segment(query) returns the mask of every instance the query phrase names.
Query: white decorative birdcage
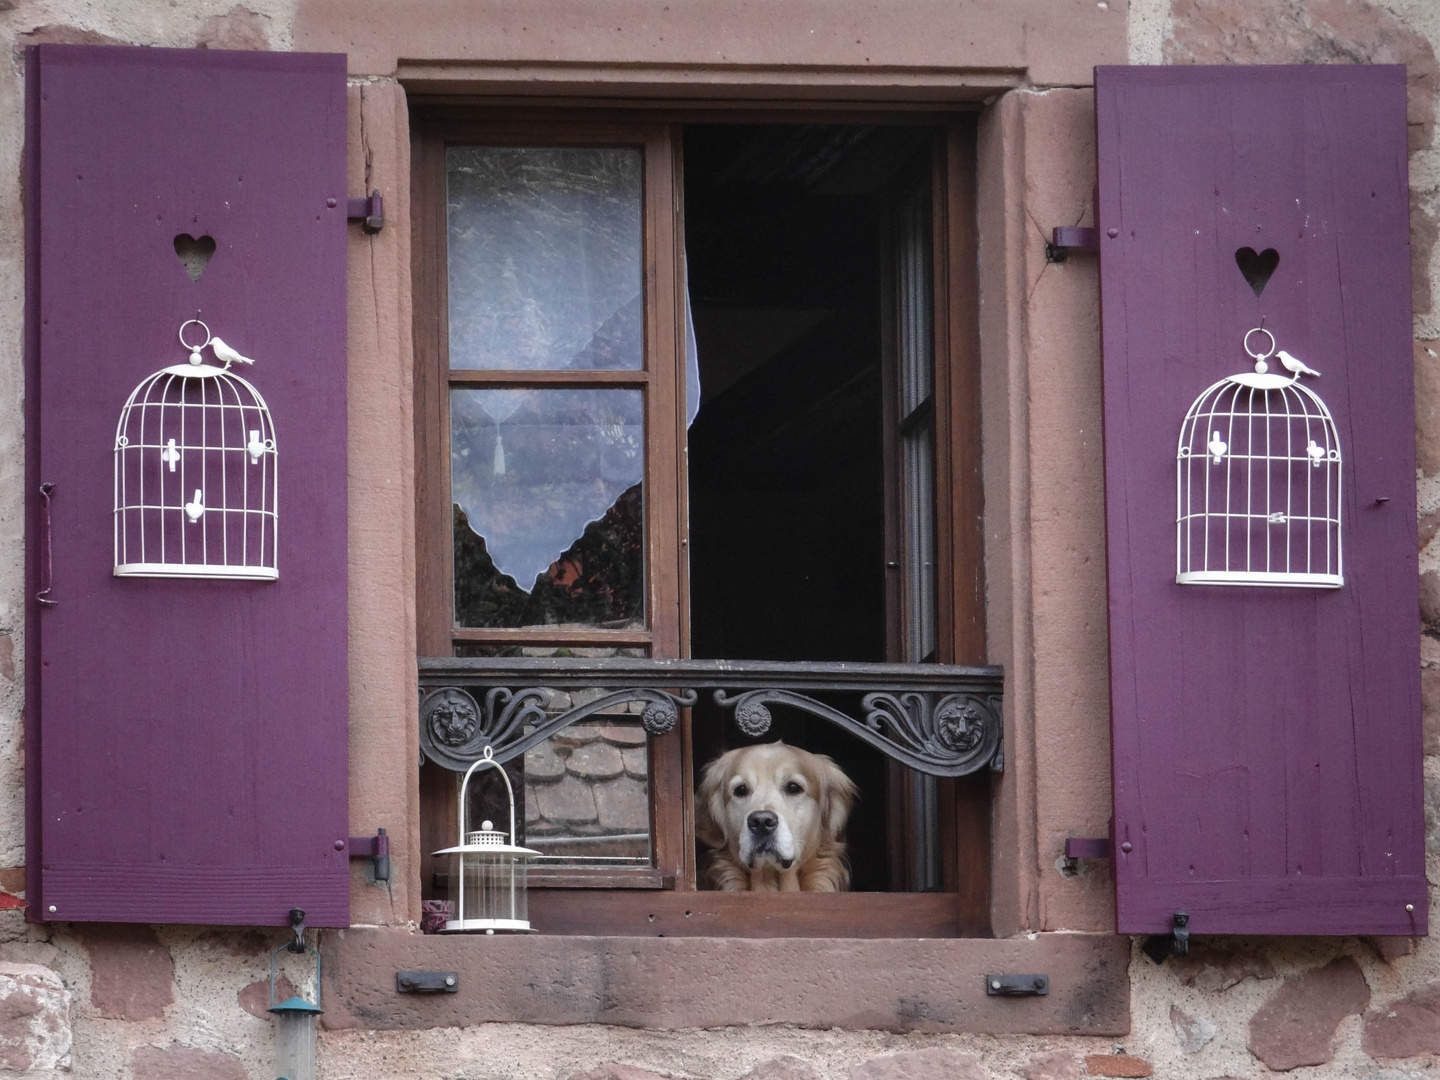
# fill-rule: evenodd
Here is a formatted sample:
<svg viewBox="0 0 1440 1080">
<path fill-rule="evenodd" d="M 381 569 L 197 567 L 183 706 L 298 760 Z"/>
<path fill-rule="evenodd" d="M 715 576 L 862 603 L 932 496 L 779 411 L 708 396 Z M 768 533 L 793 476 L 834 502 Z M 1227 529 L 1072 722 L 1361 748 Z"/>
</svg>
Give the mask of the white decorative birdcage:
<svg viewBox="0 0 1440 1080">
<path fill-rule="evenodd" d="M 1177 584 L 1336 588 L 1343 585 L 1341 510 L 1341 448 L 1332 415 L 1320 397 L 1298 381 L 1301 374 L 1317 374 L 1283 351 L 1278 355 L 1293 376 L 1267 373 L 1265 359 L 1274 353 L 1272 337 L 1270 352 L 1255 354 L 1257 371 L 1228 376 L 1209 387 L 1192 404 L 1182 424 L 1177 451 Z"/>
<path fill-rule="evenodd" d="M 165 367 L 137 385 L 120 413 L 114 448 L 114 575 L 121 576 L 273 580 L 277 579 L 277 447 L 272 417 L 262 396 L 251 383 L 229 370 L 232 362 L 251 363 L 212 335 L 204 324 L 192 319 L 181 327 L 181 342 L 190 352 L 189 363 Z M 193 346 L 185 341 L 186 328 L 195 325 L 205 333 L 205 342 Z M 224 366 L 205 363 L 200 351 L 208 345 Z"/>
</svg>

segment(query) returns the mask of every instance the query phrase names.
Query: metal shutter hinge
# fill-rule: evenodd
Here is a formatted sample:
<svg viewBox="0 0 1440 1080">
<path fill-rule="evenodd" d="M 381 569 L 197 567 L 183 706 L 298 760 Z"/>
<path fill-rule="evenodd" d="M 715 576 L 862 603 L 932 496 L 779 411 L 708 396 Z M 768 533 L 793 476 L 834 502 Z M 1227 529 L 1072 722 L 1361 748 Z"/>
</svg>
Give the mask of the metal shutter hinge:
<svg viewBox="0 0 1440 1080">
<path fill-rule="evenodd" d="M 1078 862 L 1082 859 L 1107 859 L 1111 857 L 1111 841 L 1107 838 L 1083 838 L 1072 837 L 1065 839 L 1064 856 L 1061 873 L 1070 878 L 1080 873 Z"/>
<path fill-rule="evenodd" d="M 1106 838 L 1073 838 L 1067 838 L 1065 845 L 1065 858 L 1070 859 L 1104 859 L 1110 857 L 1110 840 Z"/>
<path fill-rule="evenodd" d="M 1098 229 L 1083 227 L 1057 227 L 1053 229 L 1052 240 L 1046 243 L 1045 249 L 1046 261 L 1053 263 L 1064 263 L 1070 253 L 1099 253 Z"/>
<path fill-rule="evenodd" d="M 372 860 L 375 882 L 387 882 L 390 878 L 390 857 L 388 837 L 384 828 L 379 828 L 376 836 L 349 836 L 348 841 L 348 852 L 351 859 L 364 858 Z"/>
<path fill-rule="evenodd" d="M 352 221 L 362 221 L 362 232 L 368 235 L 376 234 L 384 227 L 384 211 L 383 200 L 377 188 L 368 196 L 347 198 L 347 220 Z"/>
</svg>

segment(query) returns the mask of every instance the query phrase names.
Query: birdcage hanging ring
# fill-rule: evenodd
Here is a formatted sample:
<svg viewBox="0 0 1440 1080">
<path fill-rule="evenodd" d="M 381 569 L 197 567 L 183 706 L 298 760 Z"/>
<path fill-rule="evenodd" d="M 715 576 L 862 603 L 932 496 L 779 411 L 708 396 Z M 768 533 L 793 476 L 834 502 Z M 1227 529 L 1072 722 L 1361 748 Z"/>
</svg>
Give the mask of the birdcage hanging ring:
<svg viewBox="0 0 1440 1080">
<path fill-rule="evenodd" d="M 264 398 L 250 382 L 230 370 L 232 363 L 254 363 L 223 342 L 198 318 L 182 323 L 178 336 L 189 362 L 168 366 L 142 380 L 121 409 L 114 446 L 114 571 L 115 576 L 274 580 L 278 577 L 277 550 L 278 447 L 272 416 Z M 205 339 L 197 344 L 185 338 L 191 327 L 198 327 Z M 206 363 L 201 351 L 208 347 L 219 364 Z"/>
<path fill-rule="evenodd" d="M 1262 325 L 1247 332 L 1242 342 L 1242 346 L 1247 354 L 1256 361 L 1256 372 L 1263 374 L 1268 370 L 1267 359 L 1274 354 L 1277 344 L 1273 334 L 1264 328 L 1262 319 Z M 1264 334 L 1269 340 L 1269 347 L 1266 351 L 1257 353 L 1250 348 L 1250 338 L 1256 334 Z"/>
</svg>

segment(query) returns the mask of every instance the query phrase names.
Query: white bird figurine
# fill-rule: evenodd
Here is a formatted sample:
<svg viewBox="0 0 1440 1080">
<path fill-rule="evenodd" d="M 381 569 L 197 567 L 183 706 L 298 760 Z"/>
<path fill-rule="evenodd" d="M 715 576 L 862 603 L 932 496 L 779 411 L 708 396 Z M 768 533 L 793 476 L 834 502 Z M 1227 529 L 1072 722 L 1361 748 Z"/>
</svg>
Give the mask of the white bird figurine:
<svg viewBox="0 0 1440 1080">
<path fill-rule="evenodd" d="M 176 472 L 176 465 L 181 456 L 177 448 L 175 438 L 170 438 L 165 448 L 161 453 L 162 461 L 168 464 L 168 468 L 171 473 Z"/>
<path fill-rule="evenodd" d="M 249 433 L 250 437 L 246 449 L 251 458 L 252 464 L 258 464 L 267 449 L 265 442 L 261 439 L 259 430 L 252 429 Z"/>
<path fill-rule="evenodd" d="M 191 523 L 196 523 L 206 510 L 203 504 L 202 492 L 200 489 L 196 489 L 193 501 L 184 505 L 184 509 Z"/>
<path fill-rule="evenodd" d="M 1326 455 L 1326 450 L 1322 447 L 1313 439 L 1311 439 L 1307 448 L 1307 453 L 1311 461 L 1312 466 L 1318 468 L 1322 461 Z"/>
<path fill-rule="evenodd" d="M 1295 376 L 1305 375 L 1318 377 L 1320 373 L 1311 368 L 1295 357 L 1284 350 L 1280 350 L 1275 354 L 1285 368 Z"/>
<path fill-rule="evenodd" d="M 1214 464 L 1219 465 L 1228 449 L 1228 445 L 1223 440 L 1218 430 L 1212 434 L 1212 438 L 1208 445 L 1212 458 Z"/>
<path fill-rule="evenodd" d="M 233 363 L 239 363 L 251 366 L 255 361 L 240 354 L 220 338 L 212 336 L 210 344 L 215 357 L 228 366 Z"/>
</svg>

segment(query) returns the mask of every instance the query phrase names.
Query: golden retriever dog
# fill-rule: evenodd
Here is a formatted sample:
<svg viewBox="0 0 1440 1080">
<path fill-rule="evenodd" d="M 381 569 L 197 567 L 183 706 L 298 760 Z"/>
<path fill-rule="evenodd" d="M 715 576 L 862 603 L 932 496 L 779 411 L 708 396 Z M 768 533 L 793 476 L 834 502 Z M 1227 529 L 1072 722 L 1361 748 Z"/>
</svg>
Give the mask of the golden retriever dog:
<svg viewBox="0 0 1440 1080">
<path fill-rule="evenodd" d="M 713 849 L 707 870 L 715 889 L 732 891 L 843 891 L 849 888 L 850 872 L 841 836 L 858 788 L 830 758 L 777 742 L 732 749 L 706 766 L 696 797 L 697 837 Z"/>
</svg>

